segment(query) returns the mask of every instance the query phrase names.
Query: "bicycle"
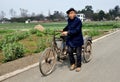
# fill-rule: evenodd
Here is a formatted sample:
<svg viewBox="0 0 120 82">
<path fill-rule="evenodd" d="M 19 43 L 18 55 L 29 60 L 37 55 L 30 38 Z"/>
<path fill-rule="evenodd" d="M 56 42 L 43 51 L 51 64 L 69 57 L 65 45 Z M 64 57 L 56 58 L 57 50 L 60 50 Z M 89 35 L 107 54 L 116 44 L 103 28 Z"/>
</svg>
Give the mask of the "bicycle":
<svg viewBox="0 0 120 82">
<path fill-rule="evenodd" d="M 67 49 L 66 42 L 65 38 L 67 37 L 63 36 L 59 37 L 61 38 L 56 38 L 56 31 L 54 31 L 52 42 L 51 46 L 45 49 L 41 55 L 39 65 L 40 72 L 41 72 L 43 76 L 46 76 L 52 73 L 54 70 L 56 63 L 57 59 L 58 61 L 61 60 L 62 60 L 66 58 L 67 56 Z M 91 52 L 92 48 L 91 43 L 92 45 L 92 39 L 91 37 L 87 37 L 86 39 L 85 37 L 85 44 L 82 48 L 83 61 L 86 63 L 87 63 L 92 59 L 92 55 Z M 60 41 L 61 43 L 59 48 L 57 42 Z"/>
</svg>

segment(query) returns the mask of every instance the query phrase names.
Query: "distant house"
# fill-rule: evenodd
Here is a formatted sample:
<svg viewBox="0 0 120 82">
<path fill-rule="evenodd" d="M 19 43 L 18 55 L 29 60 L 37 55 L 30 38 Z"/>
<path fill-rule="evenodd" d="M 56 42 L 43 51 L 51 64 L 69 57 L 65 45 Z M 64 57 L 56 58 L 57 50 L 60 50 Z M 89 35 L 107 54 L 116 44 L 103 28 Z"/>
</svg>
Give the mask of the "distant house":
<svg viewBox="0 0 120 82">
<path fill-rule="evenodd" d="M 4 21 L 0 21 L 1 24 L 10 23 L 10 21 L 8 21 L 2 20 Z"/>
<path fill-rule="evenodd" d="M 27 24 L 31 22 L 31 21 L 32 20 L 28 19 L 24 22 Z"/>
<path fill-rule="evenodd" d="M 120 21 L 120 17 L 118 16 L 116 17 L 115 18 L 116 21 Z"/>
<path fill-rule="evenodd" d="M 82 23 L 85 19 L 85 15 L 81 13 L 82 14 L 77 14 L 77 17 L 81 19 Z"/>
</svg>

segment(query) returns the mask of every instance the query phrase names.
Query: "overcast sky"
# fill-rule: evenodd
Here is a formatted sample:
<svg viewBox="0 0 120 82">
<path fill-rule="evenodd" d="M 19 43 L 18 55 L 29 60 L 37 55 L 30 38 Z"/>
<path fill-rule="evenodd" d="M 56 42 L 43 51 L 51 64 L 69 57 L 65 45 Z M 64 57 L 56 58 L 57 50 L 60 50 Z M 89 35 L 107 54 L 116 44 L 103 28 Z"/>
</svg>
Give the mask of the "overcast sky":
<svg viewBox="0 0 120 82">
<path fill-rule="evenodd" d="M 72 7 L 76 9 L 76 10 L 80 10 L 84 8 L 87 5 L 92 5 L 94 10 L 96 11 L 101 9 L 107 12 L 108 10 L 113 8 L 117 5 L 119 5 L 120 7 L 120 0 L 0 0 L 0 11 L 2 11 L 6 12 L 8 18 L 9 16 L 9 9 L 13 8 L 13 9 L 17 11 L 17 14 L 19 14 L 19 9 L 22 8 L 26 9 L 30 12 L 29 13 L 35 12 L 36 13 L 42 13 L 46 15 L 47 15 L 49 10 L 52 12 L 55 10 L 63 11 L 65 14 L 65 11 Z"/>
</svg>

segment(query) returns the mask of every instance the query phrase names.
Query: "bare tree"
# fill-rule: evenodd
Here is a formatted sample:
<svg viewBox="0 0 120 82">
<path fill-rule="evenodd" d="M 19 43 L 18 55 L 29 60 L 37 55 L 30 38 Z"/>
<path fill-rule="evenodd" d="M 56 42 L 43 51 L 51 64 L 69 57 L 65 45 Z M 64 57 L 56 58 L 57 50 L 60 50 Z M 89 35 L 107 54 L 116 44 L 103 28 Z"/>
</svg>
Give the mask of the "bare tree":
<svg viewBox="0 0 120 82">
<path fill-rule="evenodd" d="M 31 15 L 33 17 L 36 15 L 33 11 Z"/>
<path fill-rule="evenodd" d="M 20 8 L 21 17 L 27 17 L 28 16 L 27 12 L 28 14 L 28 10 Z"/>
<path fill-rule="evenodd" d="M 51 11 L 49 9 L 48 14 L 49 17 L 51 15 Z"/>
<path fill-rule="evenodd" d="M 9 12 L 12 17 L 15 17 L 16 15 L 16 11 L 14 9 L 10 9 L 10 11 Z"/>
<path fill-rule="evenodd" d="M 6 13 L 3 11 L 1 11 L 0 14 L 0 19 L 3 19 L 5 17 Z"/>
</svg>

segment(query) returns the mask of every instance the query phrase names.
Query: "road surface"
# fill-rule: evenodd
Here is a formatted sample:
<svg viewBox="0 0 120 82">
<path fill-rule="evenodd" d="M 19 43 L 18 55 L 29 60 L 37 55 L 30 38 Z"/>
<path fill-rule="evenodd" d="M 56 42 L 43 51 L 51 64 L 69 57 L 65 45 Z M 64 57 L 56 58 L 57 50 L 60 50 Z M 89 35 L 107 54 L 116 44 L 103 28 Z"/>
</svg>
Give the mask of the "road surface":
<svg viewBox="0 0 120 82">
<path fill-rule="evenodd" d="M 93 43 L 93 60 L 91 62 L 82 65 L 82 68 L 80 72 L 70 71 L 69 70 L 68 65 L 69 65 L 68 61 L 64 62 L 63 64 L 59 63 L 57 64 L 56 69 L 52 74 L 46 77 L 44 77 L 40 74 L 38 66 L 26 71 L 8 79 L 1 82 L 120 82 L 120 31 L 118 31 L 118 32 L 111 35 L 107 37 L 97 41 L 98 42 Z"/>
</svg>

